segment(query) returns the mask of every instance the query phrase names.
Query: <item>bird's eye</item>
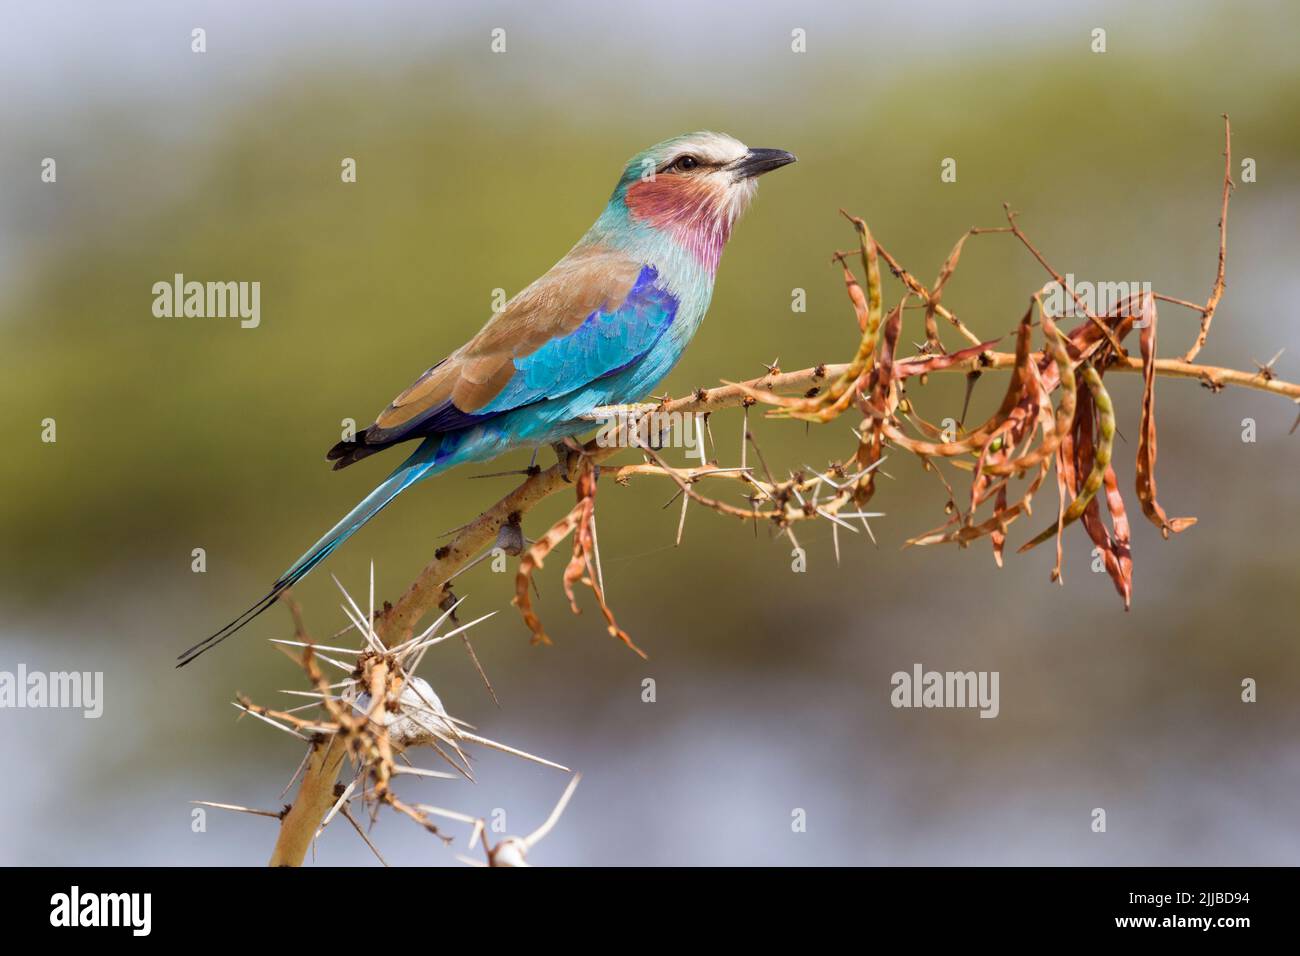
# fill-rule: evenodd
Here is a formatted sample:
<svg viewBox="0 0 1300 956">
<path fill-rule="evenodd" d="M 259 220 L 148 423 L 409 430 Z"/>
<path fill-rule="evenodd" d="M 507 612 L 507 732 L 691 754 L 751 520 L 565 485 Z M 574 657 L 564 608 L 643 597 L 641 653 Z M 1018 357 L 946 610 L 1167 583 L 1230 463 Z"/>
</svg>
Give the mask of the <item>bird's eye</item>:
<svg viewBox="0 0 1300 956">
<path fill-rule="evenodd" d="M 677 159 L 674 164 L 675 168 L 681 171 L 689 171 L 696 168 L 700 162 L 694 157 L 690 155 L 684 155 Z"/>
</svg>

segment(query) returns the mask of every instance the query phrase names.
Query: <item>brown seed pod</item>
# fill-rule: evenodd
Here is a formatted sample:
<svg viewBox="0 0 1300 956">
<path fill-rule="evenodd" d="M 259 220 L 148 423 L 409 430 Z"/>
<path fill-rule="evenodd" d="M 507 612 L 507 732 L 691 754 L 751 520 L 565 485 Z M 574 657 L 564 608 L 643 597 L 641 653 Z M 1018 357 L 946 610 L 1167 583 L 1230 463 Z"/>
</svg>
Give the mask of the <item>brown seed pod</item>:
<svg viewBox="0 0 1300 956">
<path fill-rule="evenodd" d="M 1142 302 L 1143 325 L 1140 332 L 1140 343 L 1143 366 L 1143 391 L 1137 460 L 1137 493 L 1144 515 L 1161 530 L 1162 535 L 1167 538 L 1173 533 L 1178 533 L 1195 524 L 1198 519 L 1191 517 L 1169 519 L 1157 500 L 1154 471 L 1157 453 L 1157 433 L 1154 409 L 1156 335 L 1157 315 L 1154 297 L 1148 294 Z"/>
<path fill-rule="evenodd" d="M 546 557 L 571 533 L 576 531 L 573 554 L 564 572 L 564 588 L 574 614 L 580 613 L 572 586 L 579 581 L 591 589 L 605 618 L 609 632 L 642 657 L 646 656 L 617 624 L 604 598 L 603 592 L 593 571 L 594 533 L 593 525 L 597 470 L 590 458 L 584 456 L 580 461 L 575 479 L 577 504 L 529 548 L 521 560 L 516 577 L 516 593 L 513 601 L 533 636 L 532 643 L 551 644 L 550 640 L 533 608 L 529 589 L 533 572 L 541 568 Z"/>
<path fill-rule="evenodd" d="M 1102 553 L 1105 568 L 1122 599 L 1126 610 L 1130 608 L 1132 592 L 1132 563 L 1129 526 L 1123 501 L 1113 467 L 1108 467 L 1104 480 L 1105 497 L 1094 499 L 1085 511 L 1082 521 L 1090 537 Z M 1108 532 L 1100 516 L 1099 500 L 1104 500 L 1111 518 L 1112 527 Z"/>
<path fill-rule="evenodd" d="M 1081 517 L 1088 503 L 1102 486 L 1106 470 L 1110 463 L 1115 429 L 1115 422 L 1113 406 L 1099 374 L 1093 366 L 1084 366 L 1083 375 L 1099 417 L 1099 440 L 1092 456 L 1092 468 L 1075 498 L 1060 517 L 1057 524 L 1050 526 L 1018 550 L 1022 553 L 1038 545 Z M 1076 427 L 1076 433 L 1083 429 Z"/>
<path fill-rule="evenodd" d="M 988 468 L 989 474 L 1000 475 L 1021 474 L 1045 461 L 1050 461 L 1060 441 L 1069 431 L 1073 422 L 1077 403 L 1077 387 L 1064 337 L 1048 315 L 1040 308 L 1040 318 L 1046 340 L 1045 351 L 1050 351 L 1055 364 L 1055 373 L 1062 390 L 1062 397 L 1055 414 L 1053 434 L 1045 435 L 1043 443 L 1035 450 L 1019 458 L 993 464 Z M 1046 392 L 1047 384 L 1040 379 L 1039 384 Z M 1037 377 L 1036 368 L 1032 373 Z"/>
<path fill-rule="evenodd" d="M 1029 379 L 1027 367 L 1030 355 L 1032 304 L 1022 319 L 1017 332 L 1016 360 L 1001 404 L 996 412 L 984 423 L 961 439 L 948 442 L 937 443 L 913 439 L 905 434 L 896 426 L 887 422 L 883 426 L 884 433 L 890 441 L 915 454 L 931 457 L 942 457 L 949 458 L 979 450 L 993 436 L 1021 400 L 1028 385 Z"/>
<path fill-rule="evenodd" d="M 882 293 L 876 246 L 869 230 L 863 220 L 853 220 L 859 232 L 862 259 L 867 279 L 865 319 L 862 312 L 861 289 L 851 271 L 845 266 L 846 283 L 862 332 L 857 352 L 847 368 L 820 394 L 812 398 L 790 398 L 756 390 L 744 384 L 727 382 L 740 388 L 749 396 L 761 402 L 775 406 L 771 413 L 775 417 L 788 417 L 811 422 L 826 422 L 834 419 L 850 405 L 858 386 L 871 371 L 882 317 Z"/>
</svg>

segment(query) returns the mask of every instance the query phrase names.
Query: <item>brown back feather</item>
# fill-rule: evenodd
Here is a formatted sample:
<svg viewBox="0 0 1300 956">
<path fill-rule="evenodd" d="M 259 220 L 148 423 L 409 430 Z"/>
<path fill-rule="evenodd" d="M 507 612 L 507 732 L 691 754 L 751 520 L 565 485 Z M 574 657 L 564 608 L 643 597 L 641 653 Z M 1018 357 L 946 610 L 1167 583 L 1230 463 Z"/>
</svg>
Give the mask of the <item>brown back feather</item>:
<svg viewBox="0 0 1300 956">
<path fill-rule="evenodd" d="M 641 265 L 603 246 L 583 246 L 572 251 L 553 268 L 513 298 L 500 313 L 494 315 L 470 341 L 424 373 L 392 401 L 369 428 L 358 435 L 356 446 L 385 446 L 405 439 L 404 431 L 423 414 L 449 401 L 464 413 L 481 409 L 500 393 L 515 373 L 514 360 L 533 353 L 550 340 L 570 334 L 595 310 L 611 311 L 620 307 L 637 279 Z M 330 452 L 341 468 L 372 452 L 367 448 L 362 454 L 342 443 Z"/>
</svg>

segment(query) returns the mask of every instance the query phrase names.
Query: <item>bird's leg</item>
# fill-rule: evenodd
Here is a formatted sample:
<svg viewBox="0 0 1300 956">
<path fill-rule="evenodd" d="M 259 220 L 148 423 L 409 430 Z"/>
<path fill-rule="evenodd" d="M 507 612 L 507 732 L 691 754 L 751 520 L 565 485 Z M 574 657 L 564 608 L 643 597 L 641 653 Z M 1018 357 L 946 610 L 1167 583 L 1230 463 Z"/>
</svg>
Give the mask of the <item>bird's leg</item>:
<svg viewBox="0 0 1300 956">
<path fill-rule="evenodd" d="M 619 425 L 618 435 L 628 435 L 628 443 L 636 443 L 642 417 L 660 408 L 658 403 L 628 403 L 600 406 L 585 415 L 578 416 L 580 420 L 601 424 L 603 426 L 612 423 Z"/>
<path fill-rule="evenodd" d="M 579 420 L 601 424 L 603 430 L 613 425 L 611 438 L 615 438 L 622 445 L 629 447 L 637 447 L 649 444 L 655 448 L 659 447 L 659 440 L 649 441 L 649 429 L 642 429 L 645 416 L 650 415 L 661 407 L 661 403 L 628 403 L 602 406 L 597 407 L 588 413 L 578 416 Z M 658 436 L 659 430 L 655 429 L 654 434 Z M 607 433 L 602 430 L 602 436 Z"/>
<path fill-rule="evenodd" d="M 580 448 L 575 446 L 571 438 L 563 441 L 553 442 L 551 446 L 557 458 L 557 463 L 561 469 L 563 480 L 568 483 L 572 483 L 582 453 Z"/>
<path fill-rule="evenodd" d="M 659 403 L 629 403 L 612 405 L 600 406 L 585 415 L 580 416 L 581 420 L 599 422 L 615 416 L 638 416 L 659 408 Z"/>
</svg>

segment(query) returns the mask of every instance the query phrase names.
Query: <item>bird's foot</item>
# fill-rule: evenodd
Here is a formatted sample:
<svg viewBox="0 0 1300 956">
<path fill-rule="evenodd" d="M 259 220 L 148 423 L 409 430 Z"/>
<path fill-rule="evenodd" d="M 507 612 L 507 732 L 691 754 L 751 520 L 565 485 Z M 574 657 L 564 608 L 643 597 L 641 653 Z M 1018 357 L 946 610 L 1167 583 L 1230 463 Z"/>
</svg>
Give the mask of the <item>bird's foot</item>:
<svg viewBox="0 0 1300 956">
<path fill-rule="evenodd" d="M 592 422 L 604 422 L 617 417 L 625 417 L 631 419 L 637 419 L 650 412 L 654 411 L 660 407 L 658 403 L 630 403 L 600 406 L 586 414 L 579 416 L 581 420 Z"/>
<path fill-rule="evenodd" d="M 608 405 L 595 408 L 589 413 L 579 417 L 583 420 L 600 423 L 603 428 L 608 425 L 616 426 L 609 439 L 625 447 L 649 447 L 657 451 L 661 446 L 662 422 L 656 422 L 654 417 L 662 408 L 662 401 Z M 600 443 L 607 433 L 603 432 L 596 438 Z"/>
<path fill-rule="evenodd" d="M 581 448 L 571 438 L 567 438 L 563 441 L 554 442 L 551 446 L 556 456 L 558 464 L 561 470 L 561 476 L 566 483 L 572 483 L 575 476 L 583 453 Z"/>
</svg>

